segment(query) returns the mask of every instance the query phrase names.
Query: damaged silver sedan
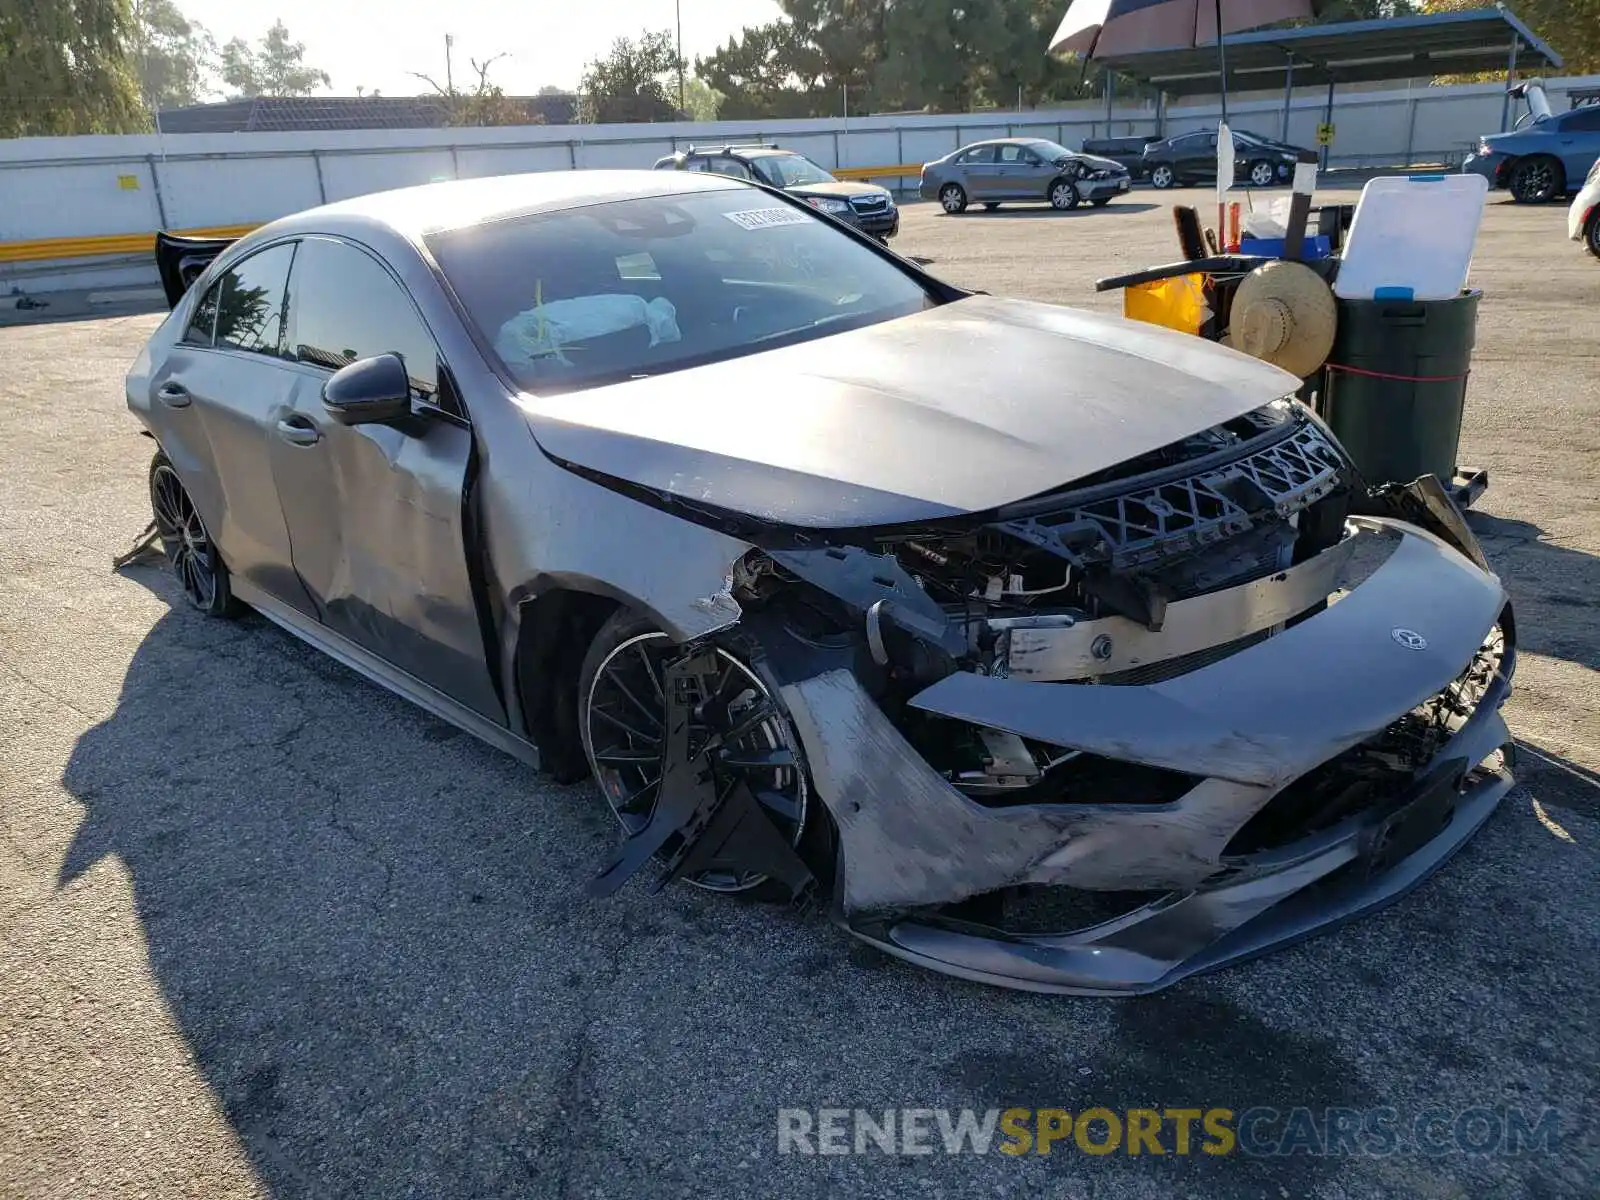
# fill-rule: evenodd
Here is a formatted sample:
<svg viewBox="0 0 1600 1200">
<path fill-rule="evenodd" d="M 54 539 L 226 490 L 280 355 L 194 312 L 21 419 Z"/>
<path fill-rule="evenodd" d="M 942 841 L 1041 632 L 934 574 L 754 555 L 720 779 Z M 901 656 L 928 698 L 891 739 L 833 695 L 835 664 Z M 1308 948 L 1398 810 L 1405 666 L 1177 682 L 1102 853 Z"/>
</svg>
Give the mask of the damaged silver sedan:
<svg viewBox="0 0 1600 1200">
<path fill-rule="evenodd" d="M 127 401 L 160 445 L 150 473 L 157 532 L 191 602 L 217 616 L 246 604 L 376 681 L 566 781 L 592 774 L 621 828 L 620 848 L 592 885 L 606 894 L 640 872 L 723 892 L 824 899 L 843 928 L 887 952 L 952 975 L 1044 992 L 1136 994 L 1279 945 L 1391 900 L 1426 877 L 1482 825 L 1511 785 L 1511 738 L 1500 716 L 1515 662 L 1507 594 L 1437 484 L 1368 489 L 1328 431 L 1291 397 L 1298 380 L 1230 350 L 1153 327 L 957 290 L 787 196 L 719 177 L 655 172 L 584 172 L 462 181 L 364 197 L 274 222 L 233 245 L 162 239 L 157 252 L 174 309 L 127 377 Z"/>
</svg>

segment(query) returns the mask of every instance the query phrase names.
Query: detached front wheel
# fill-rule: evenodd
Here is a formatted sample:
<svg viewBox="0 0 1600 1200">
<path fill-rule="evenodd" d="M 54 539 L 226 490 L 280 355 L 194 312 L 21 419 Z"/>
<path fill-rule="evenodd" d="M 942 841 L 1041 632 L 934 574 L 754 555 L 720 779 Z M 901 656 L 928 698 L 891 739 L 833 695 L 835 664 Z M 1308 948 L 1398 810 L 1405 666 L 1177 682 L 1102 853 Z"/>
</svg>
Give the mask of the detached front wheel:
<svg viewBox="0 0 1600 1200">
<path fill-rule="evenodd" d="M 627 837 L 643 831 L 653 815 L 665 767 L 667 665 L 684 651 L 637 613 L 622 611 L 602 626 L 589 650 L 580 674 L 578 722 L 584 749 L 599 789 Z M 784 840 L 800 851 L 810 832 L 827 826 L 825 818 L 813 808 L 803 750 L 775 688 L 758 671 L 724 647 L 715 649 L 719 670 L 704 695 L 695 695 L 689 735 L 691 757 L 704 754 L 719 795 L 743 782 Z M 734 862 L 718 863 L 685 881 L 708 891 L 751 894 L 756 899 L 787 900 L 788 888 Z M 674 854 L 682 842 L 675 836 L 663 847 L 663 857 Z M 803 853 L 817 869 L 816 853 Z"/>
<path fill-rule="evenodd" d="M 193 607 L 210 616 L 227 617 L 236 615 L 241 608 L 232 595 L 229 574 L 193 501 L 165 453 L 159 451 L 152 460 L 149 483 L 153 515 L 163 550 L 181 585 L 186 599 Z"/>
</svg>

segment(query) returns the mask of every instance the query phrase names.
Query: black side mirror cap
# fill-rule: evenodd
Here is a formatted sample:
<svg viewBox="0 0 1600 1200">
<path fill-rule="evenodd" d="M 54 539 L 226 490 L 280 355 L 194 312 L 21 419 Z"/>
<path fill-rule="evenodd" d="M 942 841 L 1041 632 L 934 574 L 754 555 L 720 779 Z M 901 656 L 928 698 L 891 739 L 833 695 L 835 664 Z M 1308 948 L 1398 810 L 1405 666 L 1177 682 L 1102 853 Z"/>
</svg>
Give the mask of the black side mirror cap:
<svg viewBox="0 0 1600 1200">
<path fill-rule="evenodd" d="M 411 384 L 404 362 L 398 354 L 385 353 L 353 362 L 337 371 L 328 379 L 322 390 L 323 405 L 336 422 L 345 425 L 391 423 L 411 416 Z"/>
</svg>

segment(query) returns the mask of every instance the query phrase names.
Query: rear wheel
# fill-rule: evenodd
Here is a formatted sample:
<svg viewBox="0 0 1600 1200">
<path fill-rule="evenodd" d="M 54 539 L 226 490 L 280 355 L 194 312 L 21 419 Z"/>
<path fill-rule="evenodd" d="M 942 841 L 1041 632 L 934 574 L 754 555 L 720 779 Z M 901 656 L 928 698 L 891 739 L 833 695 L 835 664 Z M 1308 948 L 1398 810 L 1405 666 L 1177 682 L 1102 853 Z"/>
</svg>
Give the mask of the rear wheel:
<svg viewBox="0 0 1600 1200">
<path fill-rule="evenodd" d="M 1170 164 L 1160 163 L 1151 168 L 1149 174 L 1149 180 L 1152 186 L 1160 191 L 1172 188 L 1176 182 L 1175 172 Z"/>
<path fill-rule="evenodd" d="M 208 531 L 190 496 L 165 453 L 159 451 L 153 458 L 149 475 L 149 484 L 154 520 L 163 550 L 183 589 L 185 597 L 192 606 L 210 616 L 225 617 L 237 615 L 241 607 L 232 595 L 229 574 L 219 555 Z"/>
<path fill-rule="evenodd" d="M 583 664 L 579 685 L 579 727 L 586 756 L 602 794 L 627 836 L 637 833 L 649 823 L 664 770 L 665 666 L 682 650 L 643 616 L 624 610 L 612 617 L 596 636 Z M 721 667 L 710 695 L 697 696 L 696 713 L 690 724 L 691 754 L 697 754 L 716 737 L 721 747 L 707 757 L 719 792 L 743 781 L 779 833 L 811 861 L 817 857 L 808 843 L 828 824 L 810 793 L 803 750 L 778 694 L 762 673 L 721 646 L 715 650 Z M 751 894 L 755 899 L 788 900 L 788 888 L 731 862 L 717 864 L 685 881 L 708 891 Z M 662 853 L 672 855 L 680 844 L 674 836 Z"/>
<path fill-rule="evenodd" d="M 1059 211 L 1070 211 L 1078 206 L 1080 198 L 1076 185 L 1073 181 L 1061 177 L 1051 183 L 1048 193 L 1049 202 L 1053 208 Z"/>
<path fill-rule="evenodd" d="M 1547 156 L 1534 156 L 1519 162 L 1513 169 L 1509 182 L 1509 190 L 1516 201 L 1523 203 L 1547 203 L 1560 194 L 1564 185 L 1563 171 L 1557 160 Z"/>
<path fill-rule="evenodd" d="M 948 183 L 941 188 L 938 194 L 939 202 L 947 214 L 955 215 L 964 212 L 968 204 L 968 199 L 965 190 L 957 183 Z"/>
</svg>

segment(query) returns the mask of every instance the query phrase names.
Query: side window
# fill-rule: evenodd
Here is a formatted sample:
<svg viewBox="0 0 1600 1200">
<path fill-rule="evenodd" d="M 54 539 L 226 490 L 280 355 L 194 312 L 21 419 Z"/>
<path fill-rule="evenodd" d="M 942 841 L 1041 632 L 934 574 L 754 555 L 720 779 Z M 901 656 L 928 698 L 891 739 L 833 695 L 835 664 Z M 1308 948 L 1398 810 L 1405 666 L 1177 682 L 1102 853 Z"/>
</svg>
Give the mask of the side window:
<svg viewBox="0 0 1600 1200">
<path fill-rule="evenodd" d="M 998 162 L 1006 164 L 1013 164 L 1026 161 L 1024 148 L 1014 144 L 1004 144 L 998 147 Z"/>
<path fill-rule="evenodd" d="M 1600 132 L 1600 105 L 1594 105 L 1571 112 L 1562 119 L 1561 132 Z"/>
<path fill-rule="evenodd" d="M 376 354 L 395 352 L 403 358 L 414 389 L 432 402 L 440 389 L 437 346 L 404 289 L 375 258 L 351 244 L 317 236 L 301 241 L 290 283 L 289 334 L 285 352 L 291 359 L 331 371 Z"/>
<path fill-rule="evenodd" d="M 748 181 L 753 179 L 752 171 L 743 163 L 732 158 L 722 157 L 709 160 L 709 170 L 718 174 Z"/>
<path fill-rule="evenodd" d="M 958 161 L 964 165 L 992 163 L 995 157 L 995 147 L 991 145 L 982 145 L 969 150 L 960 157 Z"/>
<path fill-rule="evenodd" d="M 181 340 L 187 344 L 209 347 L 213 345 L 214 330 L 218 308 L 218 300 L 222 282 L 218 280 L 212 284 L 198 301 Z"/>
<path fill-rule="evenodd" d="M 221 278 L 215 329 L 215 346 L 273 356 L 281 355 L 283 315 L 289 267 L 294 254 L 294 244 L 281 244 L 254 254 L 233 265 Z"/>
<path fill-rule="evenodd" d="M 687 160 L 685 165 L 685 169 L 693 171 L 704 172 L 711 170 L 711 166 L 709 161 L 702 157 L 694 157 Z"/>
</svg>

